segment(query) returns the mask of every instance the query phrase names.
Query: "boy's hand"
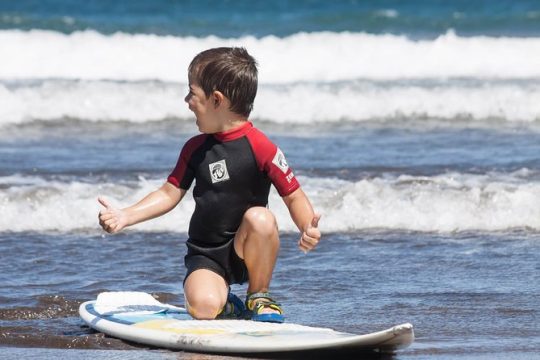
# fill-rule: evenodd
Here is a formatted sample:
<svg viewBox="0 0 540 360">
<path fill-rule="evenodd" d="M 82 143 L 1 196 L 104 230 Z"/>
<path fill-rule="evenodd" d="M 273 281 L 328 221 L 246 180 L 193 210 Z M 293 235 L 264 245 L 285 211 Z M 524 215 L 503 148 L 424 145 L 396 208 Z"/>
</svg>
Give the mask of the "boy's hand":
<svg viewBox="0 0 540 360">
<path fill-rule="evenodd" d="M 300 249 L 305 253 L 306 253 L 316 247 L 320 240 L 321 234 L 318 228 L 318 223 L 321 217 L 319 214 L 315 214 L 311 222 L 303 232 L 298 244 Z"/>
<path fill-rule="evenodd" d="M 113 207 L 108 201 L 101 197 L 98 197 L 98 202 L 106 208 L 100 211 L 98 216 L 100 225 L 106 232 L 111 233 L 115 233 L 121 231 L 127 224 L 127 216 L 123 210 Z"/>
</svg>

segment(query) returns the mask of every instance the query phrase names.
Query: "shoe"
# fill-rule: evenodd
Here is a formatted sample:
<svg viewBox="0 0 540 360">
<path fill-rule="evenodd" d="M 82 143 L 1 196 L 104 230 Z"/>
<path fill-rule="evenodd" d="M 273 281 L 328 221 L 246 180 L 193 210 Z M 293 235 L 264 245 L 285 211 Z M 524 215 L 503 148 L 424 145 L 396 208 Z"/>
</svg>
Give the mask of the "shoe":
<svg viewBox="0 0 540 360">
<path fill-rule="evenodd" d="M 231 292 L 229 292 L 225 305 L 220 313 L 217 317 L 219 319 L 230 319 L 243 318 L 246 312 L 245 306 L 241 299 Z"/>
<path fill-rule="evenodd" d="M 268 292 L 259 293 L 247 294 L 245 305 L 248 311 L 251 311 L 251 320 L 256 321 L 265 322 L 282 323 L 286 320 L 283 314 L 283 311 L 278 303 L 273 300 Z M 277 311 L 272 313 L 265 313 L 262 311 L 266 309 L 271 309 Z"/>
</svg>

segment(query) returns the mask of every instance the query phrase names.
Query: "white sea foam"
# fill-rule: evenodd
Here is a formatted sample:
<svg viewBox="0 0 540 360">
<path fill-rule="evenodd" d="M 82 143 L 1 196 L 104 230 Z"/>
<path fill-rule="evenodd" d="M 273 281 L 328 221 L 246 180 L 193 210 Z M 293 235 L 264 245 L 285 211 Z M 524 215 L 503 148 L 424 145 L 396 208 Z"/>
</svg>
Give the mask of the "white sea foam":
<svg viewBox="0 0 540 360">
<path fill-rule="evenodd" d="M 320 226 L 323 231 L 354 231 L 374 228 L 445 232 L 469 230 L 494 231 L 523 227 L 540 230 L 540 181 L 526 169 L 512 174 L 495 174 L 479 175 L 452 173 L 430 177 L 400 176 L 391 178 L 381 177 L 354 182 L 330 178 L 300 179 L 318 212 L 323 214 Z M 0 178 L 0 231 L 57 231 L 66 232 L 97 227 L 98 195 L 104 195 L 117 205 L 124 206 L 132 203 L 160 185 L 162 180 L 148 180 L 142 178 L 134 184 L 93 184 L 78 182 L 47 181 L 37 177 L 12 176 Z M 193 198 L 189 194 L 178 207 L 169 214 L 136 226 L 135 229 L 142 231 L 161 231 L 186 232 L 194 205 Z M 275 212 L 282 231 L 296 231 L 285 207 L 276 192 L 272 190 L 269 207 Z"/>
<path fill-rule="evenodd" d="M 286 83 L 302 81 L 336 81 L 360 78 L 371 79 L 421 78 L 438 77 L 521 78 L 540 77 L 540 38 L 486 37 L 459 37 L 451 31 L 432 40 L 413 40 L 404 36 L 341 32 L 298 33 L 284 38 L 272 36 L 257 38 L 249 36 L 238 38 L 224 39 L 213 36 L 202 38 L 117 33 L 112 35 L 105 35 L 92 31 L 76 32 L 68 35 L 51 31 L 34 30 L 30 31 L 2 30 L 0 34 L 1 55 L 0 79 L 68 78 L 77 79 L 105 79 L 128 80 L 155 79 L 177 82 L 184 81 L 188 64 L 196 53 L 209 47 L 238 45 L 245 46 L 257 58 L 260 65 L 260 83 Z"/>
<path fill-rule="evenodd" d="M 278 123 L 308 124 L 313 122 L 330 123 L 343 120 L 354 121 L 425 118 L 482 120 L 491 119 L 528 122 L 540 120 L 540 81 L 488 81 L 456 80 L 439 82 L 396 82 L 354 81 L 335 83 L 301 83 L 282 85 L 261 85 L 252 117 Z M 127 120 L 133 122 L 145 122 L 172 118 L 191 119 L 193 115 L 183 101 L 188 86 L 184 83 L 166 83 L 153 81 L 137 82 L 47 80 L 42 82 L 14 85 L 0 84 L 0 126 L 31 121 L 45 121 L 66 118 L 80 119 L 86 121 L 112 121 Z"/>
<path fill-rule="evenodd" d="M 0 126 L 6 124 L 37 120 L 53 120 L 63 118 L 71 118 L 92 121 L 104 121 L 127 120 L 133 122 L 142 122 L 165 119 L 171 117 L 177 117 L 184 118 L 190 116 L 190 112 L 183 101 L 183 93 L 188 86 L 173 85 L 156 82 L 133 83 L 61 81 L 46 81 L 42 83 L 19 86 L 14 88 L 0 84 Z"/>
</svg>

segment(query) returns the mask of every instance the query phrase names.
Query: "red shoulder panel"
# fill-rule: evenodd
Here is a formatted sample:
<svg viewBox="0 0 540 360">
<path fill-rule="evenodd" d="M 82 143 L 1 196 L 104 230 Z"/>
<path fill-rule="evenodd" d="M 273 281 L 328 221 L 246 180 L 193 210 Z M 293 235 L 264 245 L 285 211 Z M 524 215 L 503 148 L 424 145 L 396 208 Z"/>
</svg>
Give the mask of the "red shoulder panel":
<svg viewBox="0 0 540 360">
<path fill-rule="evenodd" d="M 208 136 L 209 135 L 204 134 L 200 134 L 192 138 L 186 142 L 181 151 L 176 165 L 170 175 L 168 176 L 167 181 L 179 188 L 186 173 L 186 170 L 192 155 L 195 151 L 198 148 L 204 143 Z"/>
<path fill-rule="evenodd" d="M 265 172 L 269 177 L 278 192 L 282 197 L 290 194 L 300 187 L 300 186 L 291 168 L 290 168 L 282 151 L 273 143 L 260 131 L 253 127 L 246 135 L 247 138 L 252 148 L 259 170 Z"/>
</svg>

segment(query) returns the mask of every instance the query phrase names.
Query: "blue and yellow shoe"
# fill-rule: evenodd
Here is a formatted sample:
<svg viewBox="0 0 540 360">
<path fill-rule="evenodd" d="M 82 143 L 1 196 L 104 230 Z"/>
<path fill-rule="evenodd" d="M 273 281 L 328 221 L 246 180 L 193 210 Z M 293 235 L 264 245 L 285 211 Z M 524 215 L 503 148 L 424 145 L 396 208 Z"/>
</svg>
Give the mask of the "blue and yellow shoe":
<svg viewBox="0 0 540 360">
<path fill-rule="evenodd" d="M 251 320 L 265 322 L 282 323 L 286 320 L 283 314 L 283 311 L 278 303 L 273 300 L 268 292 L 261 292 L 257 293 L 247 294 L 245 305 L 248 311 L 251 311 Z M 266 309 L 271 309 L 275 311 L 275 312 L 268 313 L 262 312 Z"/>
<path fill-rule="evenodd" d="M 228 296 L 227 301 L 225 305 L 220 313 L 217 317 L 217 319 L 239 319 L 244 318 L 246 312 L 246 308 L 244 304 L 241 299 L 231 292 L 229 292 Z"/>
</svg>

